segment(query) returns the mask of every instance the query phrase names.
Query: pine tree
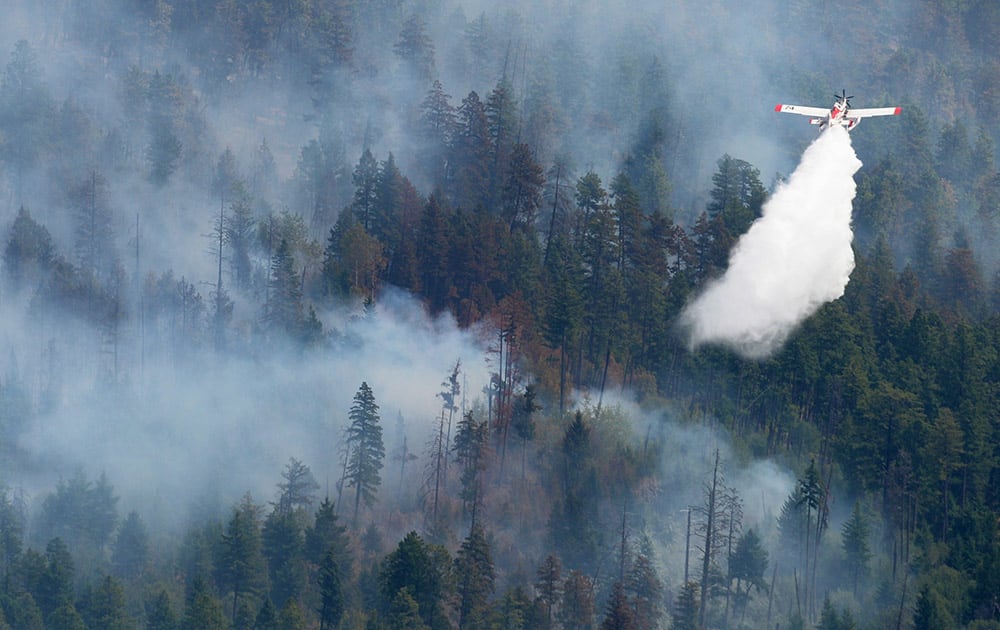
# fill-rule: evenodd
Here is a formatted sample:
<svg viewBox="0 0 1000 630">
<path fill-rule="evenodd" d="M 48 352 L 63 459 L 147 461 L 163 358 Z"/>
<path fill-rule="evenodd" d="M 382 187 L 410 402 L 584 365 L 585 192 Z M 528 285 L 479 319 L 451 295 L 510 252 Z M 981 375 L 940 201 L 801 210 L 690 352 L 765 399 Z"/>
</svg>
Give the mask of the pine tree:
<svg viewBox="0 0 1000 630">
<path fill-rule="evenodd" d="M 92 171 L 89 177 L 72 188 L 69 194 L 71 207 L 74 214 L 74 246 L 81 270 L 101 279 L 110 277 L 115 262 L 113 218 L 109 200 L 108 182 L 98 171 Z"/>
<path fill-rule="evenodd" d="M 221 603 L 212 595 L 206 582 L 200 578 L 195 578 L 191 591 L 188 597 L 183 620 L 180 630 L 224 630 L 228 628 Z"/>
<path fill-rule="evenodd" d="M 419 606 L 412 596 L 408 587 L 404 587 L 397 592 L 389 609 L 388 618 L 388 627 L 392 630 L 430 630 L 430 626 L 424 623 L 420 613 Z"/>
<path fill-rule="evenodd" d="M 367 233 L 374 234 L 377 229 L 375 207 L 377 198 L 378 164 L 367 147 L 363 153 L 355 169 L 352 177 L 355 188 L 352 208 L 358 222 Z"/>
<path fill-rule="evenodd" d="M 455 574 L 457 582 L 459 628 L 479 628 L 484 626 L 488 610 L 488 598 L 492 595 L 494 588 L 495 572 L 488 542 L 481 527 L 474 523 L 469 535 L 462 543 L 455 560 Z"/>
<path fill-rule="evenodd" d="M 664 593 L 664 586 L 662 581 L 659 577 L 651 559 L 646 553 L 638 553 L 627 576 L 624 586 L 626 590 L 630 595 L 630 603 L 633 612 L 634 626 L 637 630 L 654 630 L 659 627 L 659 622 L 662 615 L 661 603 Z"/>
<path fill-rule="evenodd" d="M 415 77 L 427 81 L 431 79 L 435 71 L 434 46 L 431 38 L 427 35 L 425 22 L 415 12 L 405 22 L 394 47 L 394 52 L 408 67 Z"/>
<path fill-rule="evenodd" d="M 386 556 L 382 562 L 378 577 L 384 610 L 388 610 L 396 605 L 400 591 L 406 589 L 408 594 L 417 604 L 420 617 L 427 626 L 435 629 L 446 628 L 449 624 L 442 608 L 443 603 L 449 595 L 447 586 L 451 575 L 451 561 L 446 550 L 442 547 L 425 543 L 416 532 L 410 532 L 404 537 L 395 550 Z"/>
<path fill-rule="evenodd" d="M 551 625 L 553 620 L 553 612 L 561 599 L 562 589 L 561 563 L 556 555 L 549 554 L 543 562 L 536 574 L 537 578 L 535 589 L 545 608 L 547 627 Z"/>
<path fill-rule="evenodd" d="M 486 467 L 486 452 L 489 437 L 486 422 L 474 419 L 473 411 L 469 410 L 458 424 L 454 440 L 453 449 L 456 454 L 456 461 L 461 470 L 461 481 L 462 487 L 461 496 L 465 513 L 475 522 L 476 517 L 482 496 L 482 473 Z"/>
<path fill-rule="evenodd" d="M 267 561 L 268 573 L 270 581 L 272 601 L 281 609 L 289 599 L 299 597 L 305 589 L 306 579 L 306 566 L 303 552 L 304 544 L 303 528 L 299 514 L 276 506 L 265 520 L 261 533 L 263 553 Z"/>
<path fill-rule="evenodd" d="M 768 554 L 755 530 L 750 527 L 739 539 L 733 552 L 729 559 L 729 573 L 730 581 L 736 580 L 735 604 L 734 609 L 739 612 L 745 612 L 751 588 L 755 588 L 758 592 L 767 590 L 764 574 L 768 565 Z"/>
<path fill-rule="evenodd" d="M 322 561 L 328 551 L 332 551 L 338 567 L 346 569 L 351 565 L 351 556 L 349 550 L 349 543 L 346 533 L 346 528 L 338 523 L 334 504 L 327 496 L 318 506 L 315 516 L 314 525 L 306 530 L 305 537 L 305 553 L 310 562 L 318 564 Z"/>
<path fill-rule="evenodd" d="M 147 630 L 177 630 L 178 626 L 178 620 L 170 602 L 169 596 L 165 590 L 161 590 L 154 600 L 146 605 L 146 626 Z"/>
<path fill-rule="evenodd" d="M 128 515 L 119 529 L 112 553 L 112 564 L 117 575 L 125 579 L 132 579 L 141 574 L 149 561 L 149 539 L 146 527 L 138 513 L 132 510 Z"/>
<path fill-rule="evenodd" d="M 356 489 L 353 523 L 356 528 L 362 499 L 367 507 L 371 507 L 375 501 L 377 491 L 381 483 L 380 473 L 385 455 L 379 416 L 379 409 L 371 389 L 364 381 L 355 396 L 349 415 L 351 423 L 347 433 L 347 441 L 349 452 L 346 474 L 347 485 Z"/>
<path fill-rule="evenodd" d="M 595 607 L 593 591 L 593 584 L 589 578 L 579 571 L 574 569 L 569 574 L 563 584 L 563 594 L 562 601 L 557 617 L 565 630 L 592 630 Z"/>
<path fill-rule="evenodd" d="M 81 615 L 89 628 L 100 628 L 110 630 L 125 630 L 134 626 L 126 613 L 125 594 L 121 583 L 115 578 L 111 576 L 105 576 L 100 582 L 98 587 L 89 589 L 82 599 L 81 606 Z"/>
<path fill-rule="evenodd" d="M 327 552 L 320 565 L 319 571 L 320 607 L 319 611 L 320 621 L 320 630 L 332 629 L 337 627 L 344 613 L 345 605 L 345 598 L 341 582 L 340 569 L 337 563 L 334 551 L 331 547 Z"/>
<path fill-rule="evenodd" d="M 420 162 L 422 171 L 435 188 L 443 186 L 446 174 L 447 152 L 456 129 L 456 109 L 449 103 L 450 96 L 445 93 L 440 82 L 436 79 L 421 105 L 420 130 L 424 145 Z"/>
<path fill-rule="evenodd" d="M 543 169 L 537 163 L 529 146 L 523 142 L 513 146 L 503 185 L 500 191 L 500 212 L 509 225 L 510 233 L 519 227 L 533 234 L 537 214 L 542 204 L 542 192 L 545 181 Z"/>
<path fill-rule="evenodd" d="M 259 523 L 258 508 L 248 493 L 233 510 L 230 520 L 222 537 L 222 548 L 220 562 L 220 569 L 223 584 L 233 593 L 232 620 L 236 618 L 240 596 L 257 593 L 263 588 L 267 571 L 262 551 L 262 544 Z"/>
<path fill-rule="evenodd" d="M 294 268 L 294 261 L 288 241 L 283 238 L 271 261 L 268 297 L 268 301 L 266 305 L 265 320 L 270 330 L 283 333 L 292 338 L 296 337 L 300 331 L 303 320 L 303 311 L 300 279 Z"/>
<path fill-rule="evenodd" d="M 4 269 L 18 289 L 22 284 L 33 284 L 39 282 L 54 262 L 55 250 L 50 233 L 45 227 L 33 219 L 30 213 L 25 207 L 21 206 L 10 228 L 7 243 L 3 252 Z"/>
<path fill-rule="evenodd" d="M 697 582 L 689 581 L 682 586 L 682 587 L 675 600 L 672 615 L 672 630 L 698 630 L 699 626 L 698 617 L 699 612 L 698 593 L 699 587 Z"/>
<path fill-rule="evenodd" d="M 638 630 L 634 614 L 630 606 L 623 586 L 621 582 L 616 582 L 613 587 L 611 597 L 608 603 L 605 617 L 600 627 L 601 630 Z"/>
<path fill-rule="evenodd" d="M 458 126 L 451 147 L 449 182 L 452 201 L 455 207 L 471 211 L 480 206 L 486 208 L 490 189 L 491 157 L 493 153 L 486 110 L 477 93 L 473 91 L 466 96 L 458 110 Z"/>
<path fill-rule="evenodd" d="M 851 517 L 844 524 L 842 530 L 842 545 L 847 558 L 848 566 L 851 572 L 853 591 L 856 595 L 859 580 L 867 571 L 869 561 L 872 555 L 868 541 L 869 535 L 869 523 L 861 509 L 860 502 L 855 502 Z"/>
</svg>

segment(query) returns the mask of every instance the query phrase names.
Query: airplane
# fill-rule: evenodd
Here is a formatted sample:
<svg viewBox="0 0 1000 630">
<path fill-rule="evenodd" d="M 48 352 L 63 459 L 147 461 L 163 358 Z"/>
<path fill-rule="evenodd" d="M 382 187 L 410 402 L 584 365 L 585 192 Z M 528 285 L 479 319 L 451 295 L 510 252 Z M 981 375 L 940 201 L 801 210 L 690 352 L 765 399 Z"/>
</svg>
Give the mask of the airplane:
<svg viewBox="0 0 1000 630">
<path fill-rule="evenodd" d="M 775 112 L 793 113 L 812 117 L 809 122 L 813 125 L 819 125 L 821 131 L 833 123 L 839 125 L 850 131 L 860 123 L 861 119 L 867 117 L 897 115 L 901 114 L 901 107 L 893 107 L 862 109 L 852 109 L 849 100 L 852 96 L 845 95 L 847 90 L 843 90 L 841 95 L 834 95 L 836 100 L 830 111 L 823 108 L 783 104 L 778 104 L 775 108 Z"/>
</svg>

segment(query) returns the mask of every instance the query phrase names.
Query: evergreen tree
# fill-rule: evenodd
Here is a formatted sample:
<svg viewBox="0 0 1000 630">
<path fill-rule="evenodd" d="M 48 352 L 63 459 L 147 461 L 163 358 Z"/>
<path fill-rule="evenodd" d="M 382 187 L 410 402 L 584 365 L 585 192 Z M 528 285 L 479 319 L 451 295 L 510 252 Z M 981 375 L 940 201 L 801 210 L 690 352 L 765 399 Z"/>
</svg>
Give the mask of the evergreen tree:
<svg viewBox="0 0 1000 630">
<path fill-rule="evenodd" d="M 298 514 L 309 509 L 313 503 L 315 491 L 319 489 L 319 485 L 315 479 L 309 467 L 293 457 L 289 461 L 281 474 L 283 481 L 278 483 L 279 497 L 275 508 L 284 513 Z"/>
<path fill-rule="evenodd" d="M 637 630 L 638 627 L 636 623 L 633 611 L 630 606 L 623 586 L 621 582 L 616 582 L 613 587 L 611 597 L 608 603 L 605 617 L 600 626 L 600 630 Z"/>
<path fill-rule="evenodd" d="M 759 171 L 747 162 L 734 158 L 726 154 L 718 161 L 718 170 L 712 177 L 713 187 L 710 193 L 711 200 L 707 209 L 709 216 L 721 218 L 729 234 L 736 238 L 743 234 L 760 214 L 767 193 L 759 179 Z"/>
<path fill-rule="evenodd" d="M 320 565 L 319 572 L 320 607 L 319 611 L 320 623 L 320 630 L 332 629 L 337 627 L 344 613 L 345 605 L 345 598 L 341 582 L 340 569 L 337 563 L 334 551 L 331 547 L 327 552 Z"/>
<path fill-rule="evenodd" d="M 751 587 L 760 592 L 768 589 L 763 575 L 768 567 L 768 554 L 755 530 L 750 527 L 739 539 L 733 552 L 729 559 L 729 581 L 736 580 L 735 604 L 735 610 L 744 614 L 749 600 Z"/>
<path fill-rule="evenodd" d="M 426 31 L 426 25 L 419 15 L 414 13 L 405 22 L 394 46 L 394 52 L 407 66 L 414 77 L 426 81 L 432 80 L 435 70 L 434 45 Z"/>
<path fill-rule="evenodd" d="M 563 584 L 563 596 L 557 617 L 565 630 L 592 630 L 595 611 L 593 584 L 589 578 L 575 568 L 569 574 Z"/>
<path fill-rule="evenodd" d="M 449 103 L 450 97 L 436 79 L 421 105 L 419 126 L 424 145 L 421 155 L 425 158 L 420 160 L 421 170 L 435 189 L 443 186 L 446 174 L 447 152 L 456 131 L 456 109 Z"/>
<path fill-rule="evenodd" d="M 254 630 L 280 630 L 280 626 L 278 618 L 278 612 L 269 598 L 265 598 L 256 616 L 255 621 Z"/>
<path fill-rule="evenodd" d="M 391 612 L 400 603 L 408 603 L 399 601 L 400 592 L 406 590 L 406 596 L 414 601 L 424 624 L 435 630 L 446 628 L 450 625 L 442 607 L 450 593 L 448 587 L 451 577 L 451 561 L 446 550 L 442 547 L 428 544 L 414 531 L 405 536 L 396 549 L 383 559 L 378 578 L 384 610 Z"/>
<path fill-rule="evenodd" d="M 262 530 L 262 549 L 267 562 L 272 601 L 281 609 L 289 599 L 299 597 L 305 589 L 306 577 L 306 567 L 303 553 L 304 543 L 303 529 L 299 515 L 292 511 L 281 510 L 279 506 L 275 507 L 265 520 Z"/>
<path fill-rule="evenodd" d="M 307 630 L 307 623 L 305 615 L 297 600 L 293 599 L 289 599 L 281 609 L 278 618 L 278 627 L 282 630 Z"/>
<path fill-rule="evenodd" d="M 562 588 L 561 564 L 557 556 L 549 554 L 537 571 L 537 580 L 535 584 L 535 589 L 545 609 L 546 628 L 552 625 L 553 619 L 553 612 L 557 607 L 561 598 Z"/>
<path fill-rule="evenodd" d="M 378 164 L 367 147 L 363 153 L 358 164 L 355 168 L 353 175 L 353 181 L 355 188 L 354 198 L 352 207 L 358 223 L 362 226 L 365 231 L 371 234 L 375 234 L 377 230 L 375 205 L 377 201 Z"/>
<path fill-rule="evenodd" d="M 181 626 L 181 630 L 227 630 L 228 626 L 226 622 L 222 606 L 218 599 L 212 595 L 206 582 L 200 578 L 196 578 L 187 599 L 184 616 Z"/>
<path fill-rule="evenodd" d="M 327 496 L 320 504 L 317 509 L 313 526 L 307 529 L 305 533 L 305 553 L 310 562 L 319 564 L 328 552 L 332 550 L 337 566 L 346 570 L 351 565 L 351 559 L 345 527 L 339 524 L 334 504 Z"/>
<path fill-rule="evenodd" d="M 419 610 L 419 606 L 411 594 L 407 586 L 398 590 L 390 607 L 387 619 L 387 627 L 392 630 L 429 630 L 430 626 L 423 621 Z"/>
<path fill-rule="evenodd" d="M 10 496 L 10 491 L 4 487 L 0 487 L 0 578 L 5 579 L 16 566 L 16 562 L 22 553 L 23 535 L 25 526 L 24 517 Z"/>
<path fill-rule="evenodd" d="M 672 615 L 672 630 L 697 630 L 700 626 L 698 620 L 699 611 L 698 594 L 699 587 L 697 582 L 689 581 L 682 586 L 682 587 L 675 600 Z"/>
<path fill-rule="evenodd" d="M 89 177 L 72 188 L 69 193 L 69 202 L 74 215 L 74 243 L 76 255 L 82 270 L 104 280 L 110 276 L 115 262 L 113 218 L 109 202 L 108 184 L 104 176 L 93 170 Z"/>
<path fill-rule="evenodd" d="M 124 579 L 129 580 L 139 576 L 145 569 L 149 560 L 149 536 L 145 525 L 137 512 L 131 511 L 121 525 L 114 546 L 111 559 L 113 568 L 118 576 Z"/>
<path fill-rule="evenodd" d="M 222 538 L 220 565 L 221 581 L 232 594 L 232 620 L 236 619 L 240 597 L 260 592 L 265 585 L 266 567 L 263 555 L 259 521 L 259 508 L 253 502 L 248 493 L 234 509 Z M 199 610 L 206 604 L 201 603 Z"/>
<path fill-rule="evenodd" d="M 371 389 L 364 381 L 355 395 L 349 416 L 351 422 L 347 434 L 349 453 L 345 479 L 350 487 L 356 488 L 353 522 L 356 528 L 362 499 L 367 507 L 371 507 L 374 503 L 377 491 L 381 483 L 380 473 L 385 455 L 379 416 L 379 409 Z"/>
<path fill-rule="evenodd" d="M 292 338 L 297 338 L 303 322 L 303 311 L 300 279 L 294 268 L 294 259 L 288 241 L 283 238 L 271 260 L 268 299 L 265 314 L 265 322 L 270 330 L 283 333 Z"/>
<path fill-rule="evenodd" d="M 851 572 L 853 593 L 857 593 L 858 580 L 864 576 L 868 568 L 868 563 L 872 555 L 869 544 L 869 523 L 861 509 L 860 502 L 855 502 L 851 517 L 842 527 L 842 545 L 847 558 L 847 563 Z"/>
<path fill-rule="evenodd" d="M 146 626 L 147 630 L 177 630 L 178 626 L 178 620 L 172 606 L 166 590 L 161 590 L 152 602 L 147 603 L 146 610 Z"/>
<path fill-rule="evenodd" d="M 630 604 L 633 617 L 634 627 L 638 630 L 654 630 L 659 627 L 659 622 L 662 615 L 661 603 L 664 595 L 664 586 L 656 571 L 651 558 L 645 553 L 638 553 L 627 576 L 624 588 L 630 596 Z"/>
<path fill-rule="evenodd" d="M 453 449 L 456 454 L 456 461 L 461 469 L 461 481 L 462 487 L 461 496 L 465 513 L 475 522 L 482 496 L 482 473 L 486 468 L 486 453 L 489 438 L 487 424 L 483 421 L 477 421 L 470 409 L 458 424 L 454 440 Z"/>
<path fill-rule="evenodd" d="M 35 221 L 27 209 L 21 205 L 10 229 L 7 242 L 3 254 L 4 269 L 16 287 L 29 283 L 34 284 L 39 282 L 50 268 L 56 255 L 51 236 L 47 228 Z"/>
<path fill-rule="evenodd" d="M 96 588 L 92 587 L 84 594 L 81 604 L 81 614 L 88 628 L 100 628 L 110 630 L 125 630 L 133 627 L 133 623 L 126 613 L 126 606 L 124 589 L 117 579 L 111 576 L 105 576 Z"/>
<path fill-rule="evenodd" d="M 42 615 L 46 619 L 56 610 L 65 605 L 72 606 L 74 599 L 73 579 L 75 570 L 73 560 L 69 550 L 65 543 L 60 538 L 53 538 L 46 546 L 44 564 L 41 572 L 33 582 L 34 589 L 29 581 L 29 587 Z"/>
<path fill-rule="evenodd" d="M 518 143 L 513 146 L 508 168 L 500 193 L 500 212 L 507 222 L 512 233 L 518 226 L 533 234 L 537 214 L 542 204 L 542 193 L 545 182 L 544 174 L 541 166 L 536 163 L 530 147 L 524 143 Z"/>
<path fill-rule="evenodd" d="M 463 542 L 457 553 L 455 561 L 455 575 L 457 582 L 459 628 L 482 628 L 486 620 L 488 609 L 488 598 L 493 594 L 495 573 L 489 545 L 480 525 L 474 524 L 469 535 Z"/>
<path fill-rule="evenodd" d="M 493 153 L 486 110 L 477 93 L 473 90 L 463 100 L 458 110 L 458 121 L 457 130 L 452 141 L 449 163 L 449 188 L 453 205 L 466 210 L 475 210 L 478 206 L 487 207 L 490 188 L 491 158 Z"/>
</svg>

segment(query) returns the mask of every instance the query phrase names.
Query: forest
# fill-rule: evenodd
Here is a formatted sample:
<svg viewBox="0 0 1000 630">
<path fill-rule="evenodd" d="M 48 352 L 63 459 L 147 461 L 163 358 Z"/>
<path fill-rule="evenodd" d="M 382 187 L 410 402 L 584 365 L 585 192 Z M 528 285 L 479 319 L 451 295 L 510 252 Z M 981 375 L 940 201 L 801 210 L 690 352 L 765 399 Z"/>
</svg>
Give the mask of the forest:
<svg viewBox="0 0 1000 630">
<path fill-rule="evenodd" d="M 0 36 L 0 629 L 318 630 L 1000 629 L 1000 57 L 1000 5 L 992 0 L 688 1 L 618 3 L 583 0 L 495 3 L 459 0 L 8 0 Z M 854 267 L 842 296 L 821 306 L 770 355 L 747 358 L 731 347 L 691 343 L 678 319 L 688 305 L 727 270 L 731 254 L 817 135 L 803 118 L 774 114 L 776 101 L 827 107 L 845 85 L 858 107 L 902 106 L 902 116 L 868 121 L 849 136 L 860 161 L 852 216 Z"/>
</svg>

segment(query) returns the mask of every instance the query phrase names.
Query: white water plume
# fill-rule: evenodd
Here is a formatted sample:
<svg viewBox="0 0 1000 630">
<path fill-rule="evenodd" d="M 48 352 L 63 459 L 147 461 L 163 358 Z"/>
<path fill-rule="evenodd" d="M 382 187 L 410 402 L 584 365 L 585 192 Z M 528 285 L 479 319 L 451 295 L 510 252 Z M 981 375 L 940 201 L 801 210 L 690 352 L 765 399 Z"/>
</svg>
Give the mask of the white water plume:
<svg viewBox="0 0 1000 630">
<path fill-rule="evenodd" d="M 691 348 L 706 343 L 719 343 L 730 347 L 748 358 L 765 358 L 776 351 L 798 324 L 815 312 L 821 305 L 842 295 L 854 266 L 851 223 L 852 202 L 856 188 L 853 175 L 862 166 L 852 147 L 848 131 L 834 125 L 822 133 L 805 151 L 798 167 L 764 205 L 762 215 L 740 239 L 731 253 L 727 271 L 686 307 L 681 316 L 681 325 L 688 331 Z"/>
</svg>

